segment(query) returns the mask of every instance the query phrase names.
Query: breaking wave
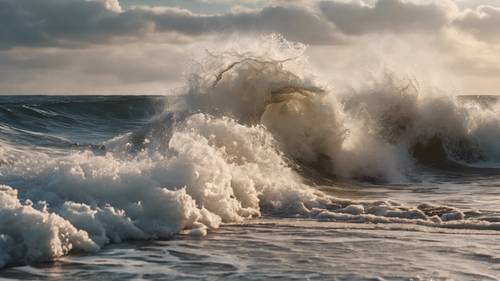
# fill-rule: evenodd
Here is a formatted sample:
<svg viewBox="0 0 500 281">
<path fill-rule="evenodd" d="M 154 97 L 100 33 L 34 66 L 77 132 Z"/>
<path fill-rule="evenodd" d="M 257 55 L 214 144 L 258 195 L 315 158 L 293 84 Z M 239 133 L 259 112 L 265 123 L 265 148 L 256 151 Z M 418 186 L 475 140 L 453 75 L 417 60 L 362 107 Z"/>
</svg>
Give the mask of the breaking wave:
<svg viewBox="0 0 500 281">
<path fill-rule="evenodd" d="M 452 207 L 427 204 L 407 206 L 391 200 L 365 201 L 334 198 L 316 189 L 308 171 L 325 178 L 379 183 L 408 181 L 416 167 L 443 168 L 496 165 L 500 160 L 500 119 L 496 100 L 484 103 L 472 98 L 457 98 L 439 93 L 423 93 L 415 81 L 388 75 L 380 81 L 355 90 L 337 92 L 320 82 L 307 65 L 303 46 L 272 35 L 259 51 L 209 53 L 189 78 L 178 96 L 169 98 L 162 110 L 130 111 L 129 105 L 138 101 L 122 100 L 122 107 L 98 102 L 91 106 L 78 104 L 3 107 L 0 135 L 0 216 L 0 267 L 35 261 L 51 260 L 74 251 L 94 252 L 107 244 L 128 240 L 169 238 L 179 233 L 201 236 L 224 223 L 243 222 L 247 219 L 262 216 L 299 216 L 331 221 L 410 224 L 447 228 L 500 230 L 500 224 L 482 218 L 479 211 L 463 211 Z M 65 124 L 67 130 L 76 122 L 89 121 L 79 127 L 93 128 L 101 123 L 115 135 L 102 141 L 88 140 L 89 145 L 61 149 L 60 139 L 44 143 L 47 149 L 39 150 L 36 136 L 21 142 L 15 142 L 16 134 L 33 132 L 8 118 L 9 113 L 39 120 L 39 128 L 46 121 L 54 122 L 51 127 L 46 124 L 44 136 L 57 132 L 55 124 Z M 118 127 L 138 118 L 146 120 L 137 130 L 112 131 Z M 90 132 L 82 131 L 82 137 Z"/>
</svg>

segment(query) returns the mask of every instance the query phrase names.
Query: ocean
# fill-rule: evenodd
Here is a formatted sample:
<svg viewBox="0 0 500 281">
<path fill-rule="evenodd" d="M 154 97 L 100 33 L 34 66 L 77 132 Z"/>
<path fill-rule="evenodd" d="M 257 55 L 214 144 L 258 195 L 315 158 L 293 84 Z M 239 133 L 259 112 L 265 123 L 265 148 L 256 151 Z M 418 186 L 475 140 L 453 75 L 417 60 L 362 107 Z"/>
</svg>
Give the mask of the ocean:
<svg viewBox="0 0 500 281">
<path fill-rule="evenodd" d="M 349 93 L 338 94 L 285 67 L 286 62 L 254 59 L 243 59 L 224 68 L 215 75 L 193 75 L 178 95 L 165 96 L 0 96 L 0 278 L 32 280 L 220 280 L 500 280 L 500 247 L 498 240 L 500 225 L 500 106 L 495 96 L 426 95 L 411 82 L 392 79 Z"/>
</svg>

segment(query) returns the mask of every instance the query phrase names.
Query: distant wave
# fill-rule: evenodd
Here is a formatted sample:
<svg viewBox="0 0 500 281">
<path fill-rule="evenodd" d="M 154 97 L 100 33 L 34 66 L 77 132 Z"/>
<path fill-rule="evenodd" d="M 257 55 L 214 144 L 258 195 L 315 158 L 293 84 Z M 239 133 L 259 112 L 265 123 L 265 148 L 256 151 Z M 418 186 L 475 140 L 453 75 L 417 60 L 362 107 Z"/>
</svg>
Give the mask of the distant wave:
<svg viewBox="0 0 500 281">
<path fill-rule="evenodd" d="M 0 139 L 7 142 L 13 142 L 18 145 L 23 144 L 29 146 L 66 148 L 83 146 L 90 147 L 97 144 L 92 142 L 105 140 L 119 133 L 131 130 L 164 110 L 165 97 L 144 96 L 17 96 L 0 96 Z"/>
</svg>

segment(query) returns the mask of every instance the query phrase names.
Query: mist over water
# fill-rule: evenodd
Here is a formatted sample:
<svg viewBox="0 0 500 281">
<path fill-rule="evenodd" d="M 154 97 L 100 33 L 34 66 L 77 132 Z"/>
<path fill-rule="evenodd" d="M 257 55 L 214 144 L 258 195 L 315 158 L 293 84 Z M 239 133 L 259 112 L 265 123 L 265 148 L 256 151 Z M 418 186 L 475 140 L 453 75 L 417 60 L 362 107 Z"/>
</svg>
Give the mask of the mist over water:
<svg viewBox="0 0 500 281">
<path fill-rule="evenodd" d="M 428 90 L 421 81 L 384 73 L 379 80 L 348 90 L 339 90 L 321 80 L 322 73 L 315 73 L 308 64 L 303 44 L 289 42 L 278 36 L 268 36 L 260 40 L 257 48 L 249 46 L 215 52 L 207 51 L 187 77 L 185 86 L 178 90 L 178 95 L 166 97 L 89 96 L 85 97 L 0 97 L 0 267 L 6 267 L 53 260 L 72 253 L 94 253 L 97 257 L 106 245 L 138 240 L 146 241 L 179 237 L 201 237 L 213 232 L 225 236 L 224 226 L 230 224 L 237 229 L 259 218 L 253 242 L 265 240 L 260 224 L 266 225 L 271 218 L 277 219 L 278 231 L 268 235 L 290 235 L 279 232 L 281 219 L 287 226 L 294 217 L 305 220 L 307 226 L 284 229 L 298 232 L 299 237 L 312 230 L 317 239 L 339 243 L 333 235 L 343 237 L 344 233 L 328 233 L 323 227 L 359 228 L 358 234 L 380 236 L 381 229 L 407 232 L 411 235 L 437 236 L 438 245 L 447 245 L 439 233 L 464 235 L 456 241 L 463 241 L 476 234 L 494 237 L 500 228 L 497 203 L 498 167 L 500 160 L 500 120 L 498 99 L 491 97 L 458 97 L 453 93 Z M 273 247 L 293 247 L 270 242 Z M 414 247 L 401 240 L 402 248 Z M 198 249 L 204 255 L 214 249 Z M 494 276 L 495 268 L 488 268 L 488 274 Z M 364 276 L 373 276 L 374 272 L 366 271 Z M 327 258 L 317 264 L 328 264 Z"/>
</svg>

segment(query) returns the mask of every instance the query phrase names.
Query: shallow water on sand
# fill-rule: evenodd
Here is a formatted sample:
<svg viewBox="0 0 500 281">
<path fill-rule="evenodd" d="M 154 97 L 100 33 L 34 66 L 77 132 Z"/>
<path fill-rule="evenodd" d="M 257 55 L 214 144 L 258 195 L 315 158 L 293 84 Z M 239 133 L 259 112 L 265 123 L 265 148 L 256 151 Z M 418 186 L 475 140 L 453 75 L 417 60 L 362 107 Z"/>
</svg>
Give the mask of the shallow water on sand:
<svg viewBox="0 0 500 281">
<path fill-rule="evenodd" d="M 497 280 L 500 273 L 500 247 L 497 234 L 493 232 L 449 231 L 420 227 L 409 229 L 402 225 L 371 225 L 347 224 L 291 219 L 273 219 L 269 218 L 250 222 L 244 225 L 228 225 L 212 232 L 202 239 L 185 236 L 166 241 L 142 242 L 112 245 L 106 248 L 97 255 L 74 255 L 63 258 L 54 263 L 40 264 L 7 269 L 0 273 L 1 278 L 32 280 L 122 280 L 126 279 L 171 280 L 300 280 Z"/>
</svg>

